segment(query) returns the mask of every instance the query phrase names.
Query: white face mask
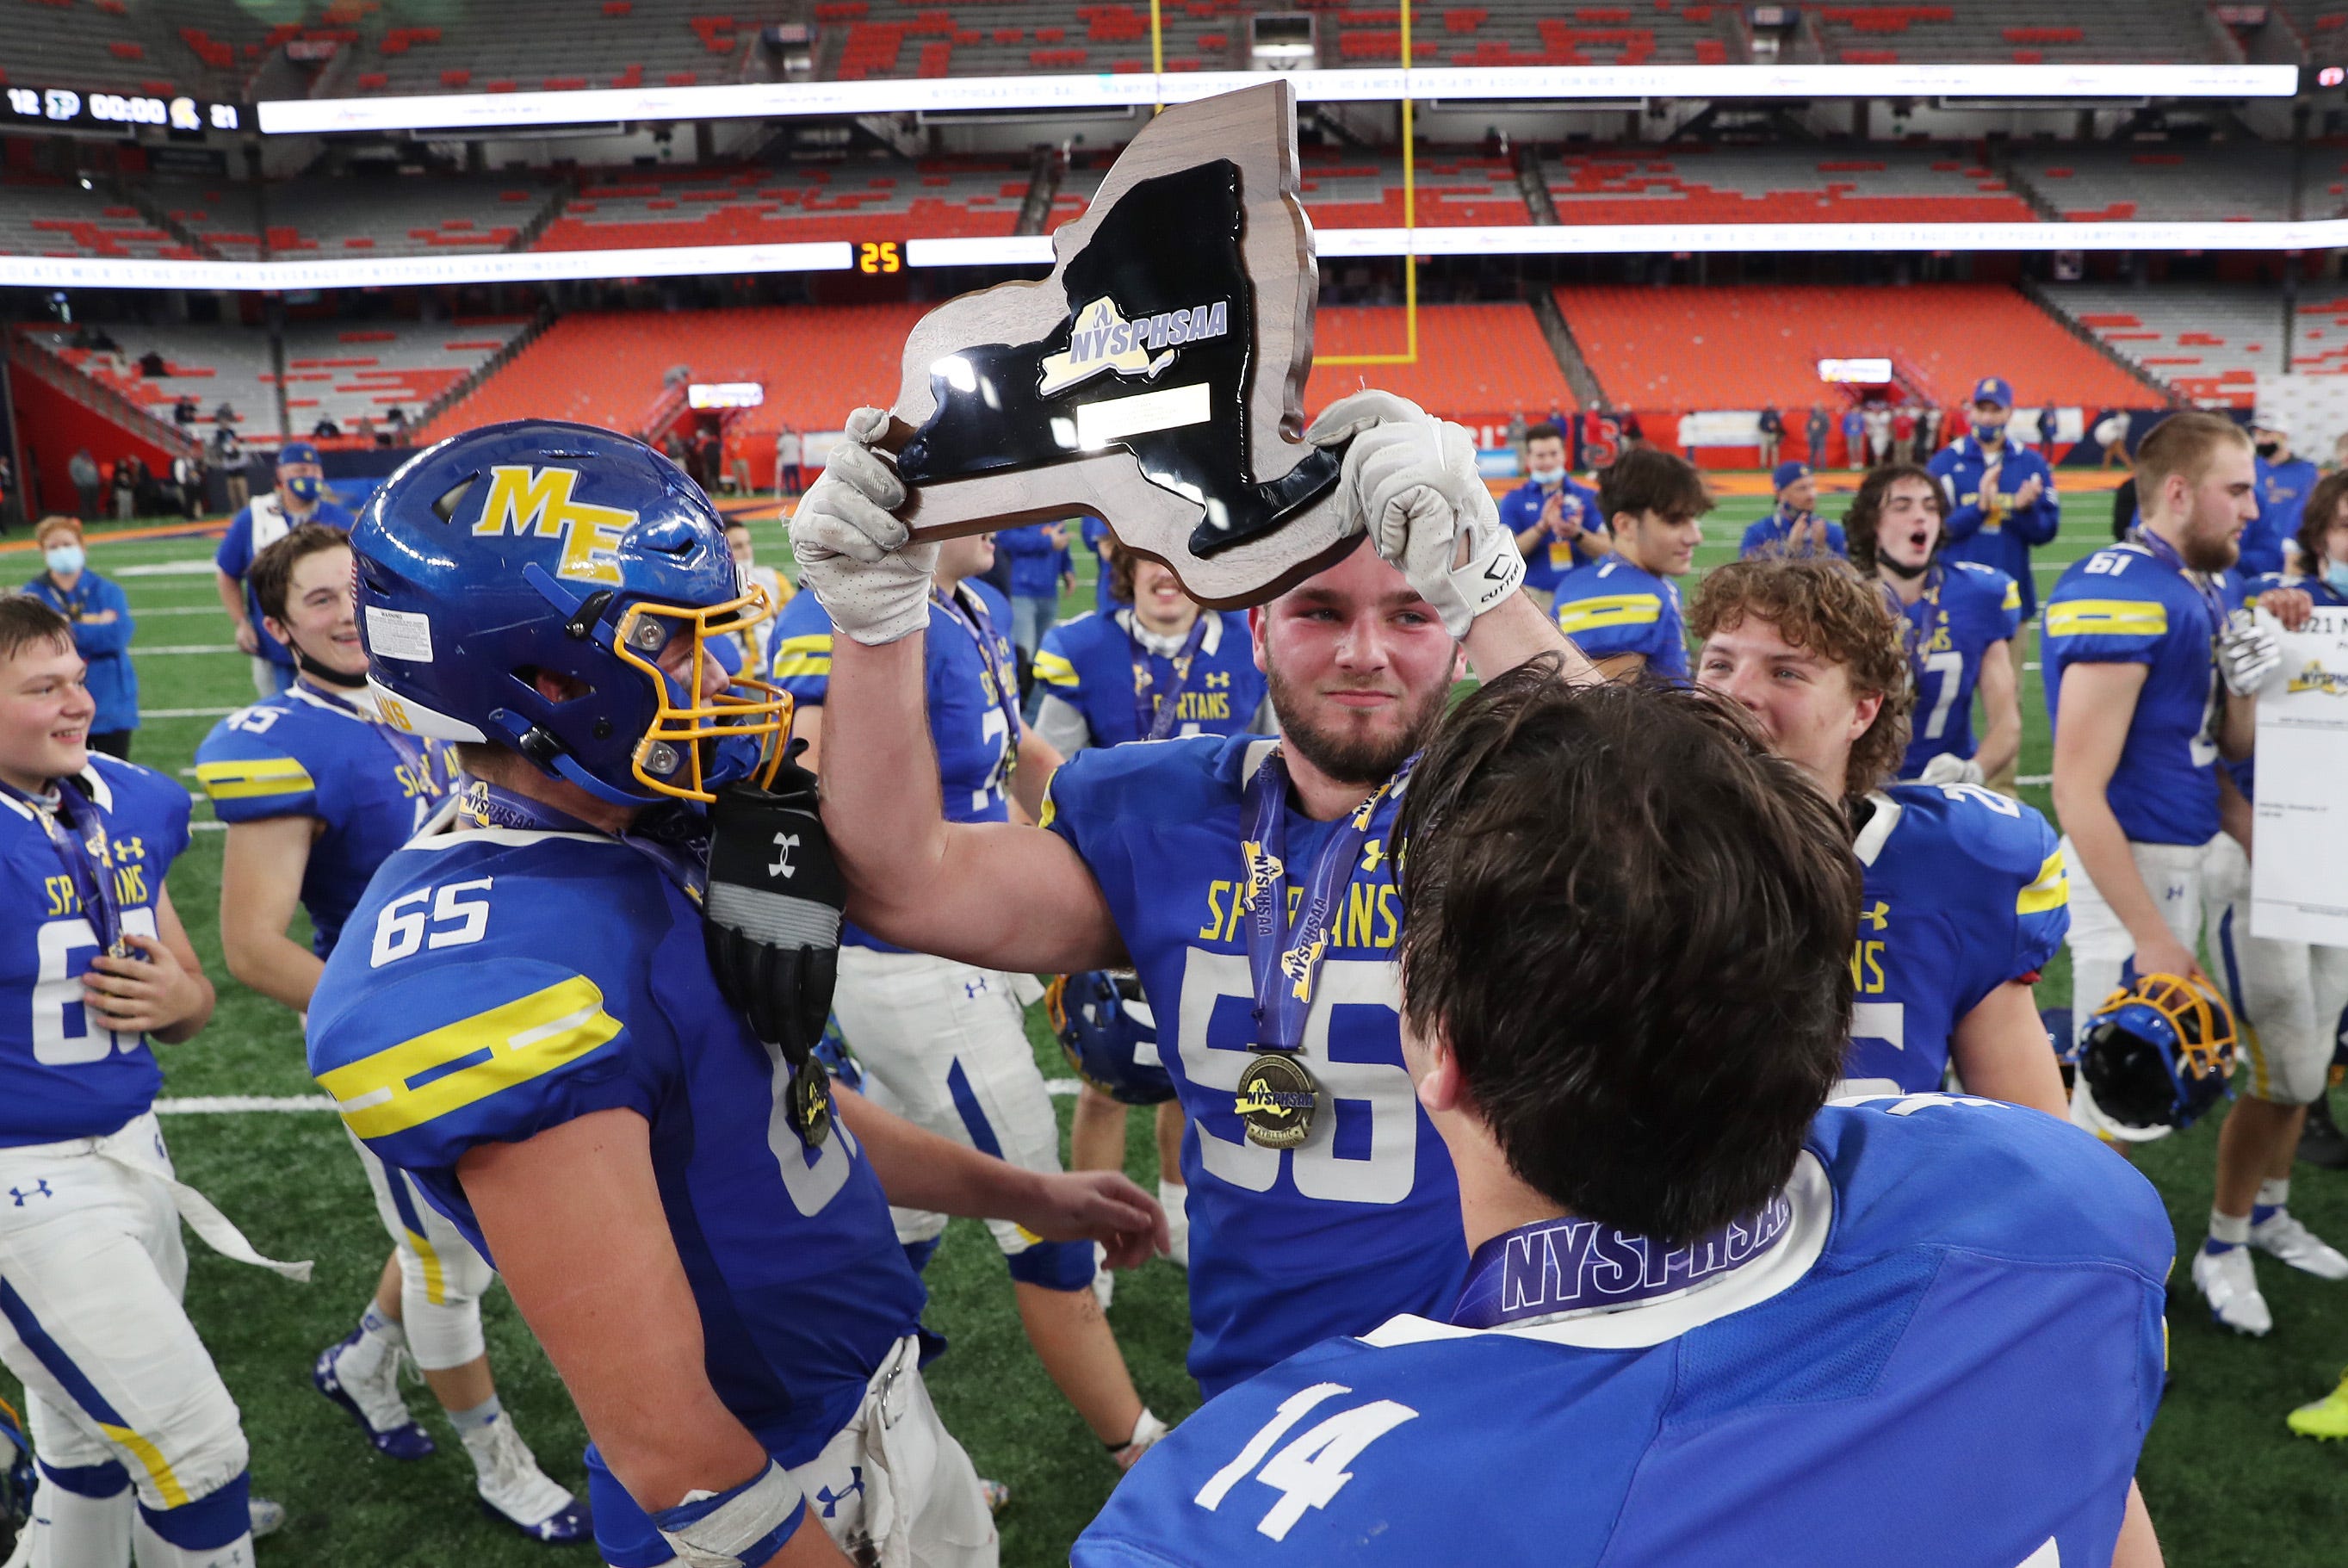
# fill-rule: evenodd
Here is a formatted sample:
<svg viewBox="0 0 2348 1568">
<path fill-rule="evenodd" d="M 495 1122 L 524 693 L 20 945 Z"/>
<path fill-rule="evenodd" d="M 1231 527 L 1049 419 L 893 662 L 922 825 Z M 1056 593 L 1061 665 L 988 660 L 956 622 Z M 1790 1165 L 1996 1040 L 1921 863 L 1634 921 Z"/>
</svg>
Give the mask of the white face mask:
<svg viewBox="0 0 2348 1568">
<path fill-rule="evenodd" d="M 49 570 L 60 575 L 69 575 L 80 573 L 86 562 L 86 553 L 82 546 L 76 544 L 67 544 L 52 548 L 44 552 L 44 559 Z"/>
<path fill-rule="evenodd" d="M 1565 470 L 1562 467 L 1548 468 L 1533 467 L 1529 469 L 1529 476 L 1533 482 L 1545 487 L 1556 485 L 1565 478 Z"/>
</svg>

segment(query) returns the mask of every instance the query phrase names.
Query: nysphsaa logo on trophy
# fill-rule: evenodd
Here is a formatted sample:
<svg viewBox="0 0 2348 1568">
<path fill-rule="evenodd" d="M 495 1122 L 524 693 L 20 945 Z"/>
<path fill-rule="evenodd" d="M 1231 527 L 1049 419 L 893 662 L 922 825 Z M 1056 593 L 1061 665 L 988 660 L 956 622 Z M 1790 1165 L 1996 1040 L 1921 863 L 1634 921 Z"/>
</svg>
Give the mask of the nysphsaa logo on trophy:
<svg viewBox="0 0 2348 1568">
<path fill-rule="evenodd" d="M 1104 181 L 1088 211 L 1054 235 L 1057 264 L 1045 281 L 1002 285 L 948 303 L 922 320 L 909 341 L 889 444 L 911 497 L 902 514 L 921 539 L 1088 514 L 1104 520 L 1127 546 L 1167 562 L 1195 598 L 1219 606 L 1261 602 L 1349 547 L 1334 505 L 1341 457 L 1302 441 L 1302 388 L 1309 366 L 1316 281 L 1311 231 L 1297 196 L 1294 100 L 1287 83 L 1275 82 L 1167 110 L 1134 139 Z"/>
</svg>

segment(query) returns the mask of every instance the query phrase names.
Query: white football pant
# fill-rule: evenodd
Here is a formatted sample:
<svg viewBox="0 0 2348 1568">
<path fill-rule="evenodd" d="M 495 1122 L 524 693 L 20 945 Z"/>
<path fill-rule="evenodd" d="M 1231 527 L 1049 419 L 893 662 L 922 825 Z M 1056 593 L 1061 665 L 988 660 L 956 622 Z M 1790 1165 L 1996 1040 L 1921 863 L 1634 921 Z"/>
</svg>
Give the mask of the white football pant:
<svg viewBox="0 0 2348 1568">
<path fill-rule="evenodd" d="M 2324 1092 L 2343 1008 L 2348 1008 L 2348 949 L 2258 937 L 2250 934 L 2250 860 L 2232 839 L 2221 836 L 2211 847 L 2208 871 L 2208 965 L 2236 1014 L 2243 1062 L 2232 1082 L 2236 1090 L 2272 1103 L 2291 1106 L 2311 1104 Z"/>
<path fill-rule="evenodd" d="M 424 1370 L 446 1370 L 467 1365 L 486 1353 L 479 1300 L 496 1277 L 493 1269 L 448 1219 L 427 1202 L 409 1175 L 390 1170 L 355 1136 L 351 1140 L 366 1171 L 379 1217 L 396 1245 L 402 1275 L 401 1308 L 407 1346 L 417 1366 Z"/>
</svg>

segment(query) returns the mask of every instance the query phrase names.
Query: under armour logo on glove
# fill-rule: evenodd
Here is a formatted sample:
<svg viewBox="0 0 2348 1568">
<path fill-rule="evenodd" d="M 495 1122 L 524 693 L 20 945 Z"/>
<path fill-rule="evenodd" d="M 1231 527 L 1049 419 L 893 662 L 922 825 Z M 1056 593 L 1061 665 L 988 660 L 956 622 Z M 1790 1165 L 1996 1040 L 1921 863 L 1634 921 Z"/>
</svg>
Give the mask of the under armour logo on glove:
<svg viewBox="0 0 2348 1568">
<path fill-rule="evenodd" d="M 768 875 L 790 878 L 796 874 L 796 869 L 791 862 L 791 852 L 800 842 L 799 835 L 778 833 L 774 835 L 773 842 L 780 851 L 779 857 L 767 867 Z"/>
<path fill-rule="evenodd" d="M 703 918 L 712 967 L 722 992 L 744 1013 L 760 1039 L 781 1047 L 794 1067 L 807 1060 L 829 1013 L 846 889 L 819 817 L 816 779 L 794 762 L 781 769 L 772 792 L 740 782 L 723 789 L 709 810 L 708 881 Z M 788 892 L 771 887 L 777 877 L 788 877 Z"/>
<path fill-rule="evenodd" d="M 829 1519 L 836 1516 L 837 1507 L 851 1497 L 863 1493 L 865 1489 L 861 1477 L 861 1466 L 851 1467 L 851 1486 L 836 1493 L 828 1485 L 818 1490 L 817 1500 L 821 1505 L 822 1516 Z"/>
<path fill-rule="evenodd" d="M 15 1187 L 9 1188 L 10 1196 L 15 1200 L 15 1206 L 21 1208 L 25 1206 L 28 1198 L 36 1197 L 51 1197 L 55 1195 L 45 1178 L 36 1181 L 30 1191 Z"/>
</svg>

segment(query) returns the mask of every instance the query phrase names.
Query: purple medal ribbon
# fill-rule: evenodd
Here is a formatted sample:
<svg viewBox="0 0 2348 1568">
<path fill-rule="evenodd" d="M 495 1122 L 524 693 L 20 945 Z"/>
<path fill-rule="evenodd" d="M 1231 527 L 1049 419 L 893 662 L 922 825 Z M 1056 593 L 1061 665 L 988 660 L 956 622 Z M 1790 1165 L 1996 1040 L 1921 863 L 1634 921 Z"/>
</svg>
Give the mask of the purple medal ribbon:
<svg viewBox="0 0 2348 1568">
<path fill-rule="evenodd" d="M 2164 539 L 2139 525 L 2129 530 L 2129 540 L 2141 545 L 2157 559 L 2174 569 L 2196 589 L 2210 615 L 2213 636 L 2223 634 L 2228 624 L 2229 616 L 2223 597 L 2215 585 L 2213 574 L 2198 573 L 2188 566 L 2176 548 Z"/>
<path fill-rule="evenodd" d="M 1129 622 L 1128 634 L 1134 680 L 1137 735 L 1155 741 L 1169 737 L 1179 717 L 1179 700 L 1187 690 L 1191 667 L 1204 640 L 1210 612 L 1201 609 L 1182 648 L 1171 660 L 1171 685 L 1162 696 L 1155 694 L 1149 655 Z"/>
<path fill-rule="evenodd" d="M 962 589 L 958 583 L 953 594 L 941 594 L 933 587 L 930 602 L 940 609 L 971 638 L 979 652 L 983 666 L 994 686 L 994 701 L 1003 710 L 1006 722 L 1006 738 L 998 763 L 994 787 L 1007 793 L 1010 779 L 1016 767 L 1018 745 L 1023 727 L 1016 677 L 1010 677 L 1004 668 L 991 640 L 957 602 Z"/>
<path fill-rule="evenodd" d="M 109 829 L 104 813 L 92 798 L 77 794 L 75 781 L 58 779 L 55 804 L 2 782 L 0 791 L 33 809 L 74 886 L 77 898 L 104 953 L 119 957 L 129 952 L 122 942 L 122 923 L 112 883 L 113 865 Z"/>
<path fill-rule="evenodd" d="M 1880 583 L 1887 604 L 1902 624 L 1903 642 L 1911 669 L 1911 678 L 1919 688 L 1926 672 L 1925 658 L 1943 617 L 1940 603 L 1945 568 L 1937 562 L 1927 570 L 1924 589 L 1915 607 L 1903 603 L 1890 582 Z M 1921 606 L 1929 608 L 1923 625 L 1919 626 L 1910 611 Z"/>
<path fill-rule="evenodd" d="M 307 679 L 302 683 L 305 694 L 329 705 L 366 724 L 383 741 L 415 780 L 417 788 L 428 799 L 437 799 L 441 792 L 431 765 L 428 751 L 420 738 L 406 734 L 346 698 Z"/>
<path fill-rule="evenodd" d="M 637 826 L 616 836 L 554 808 L 468 774 L 458 781 L 458 820 L 469 827 L 538 831 L 592 834 L 613 839 L 653 861 L 669 879 L 698 904 L 705 895 L 706 884 L 706 836 L 697 841 L 688 834 L 659 830 L 675 825 L 686 813 L 671 814 L 657 808 L 640 816 Z"/>
<path fill-rule="evenodd" d="M 1756 1213 L 1680 1246 L 1665 1248 L 1641 1235 L 1569 1217 L 1540 1222 L 1497 1235 L 1476 1249 L 1459 1302 L 1450 1316 L 1453 1325 L 1479 1330 L 1586 1310 L 1619 1308 L 1677 1294 L 1723 1277 L 1769 1253 L 1791 1231 L 1792 1203 L 1781 1192 Z"/>
<path fill-rule="evenodd" d="M 1382 800 L 1400 797 L 1417 758 L 1415 754 L 1338 826 L 1313 868 L 1292 928 L 1287 918 L 1289 877 L 1284 861 L 1286 806 L 1292 780 L 1278 748 L 1273 748 L 1248 782 L 1244 794 L 1250 825 L 1242 848 L 1247 881 L 1241 905 L 1248 912 L 1247 947 L 1255 999 L 1253 1012 L 1259 1049 L 1289 1053 L 1300 1050 L 1317 973 L 1328 946 L 1334 916 L 1354 876 L 1375 812 Z"/>
</svg>

